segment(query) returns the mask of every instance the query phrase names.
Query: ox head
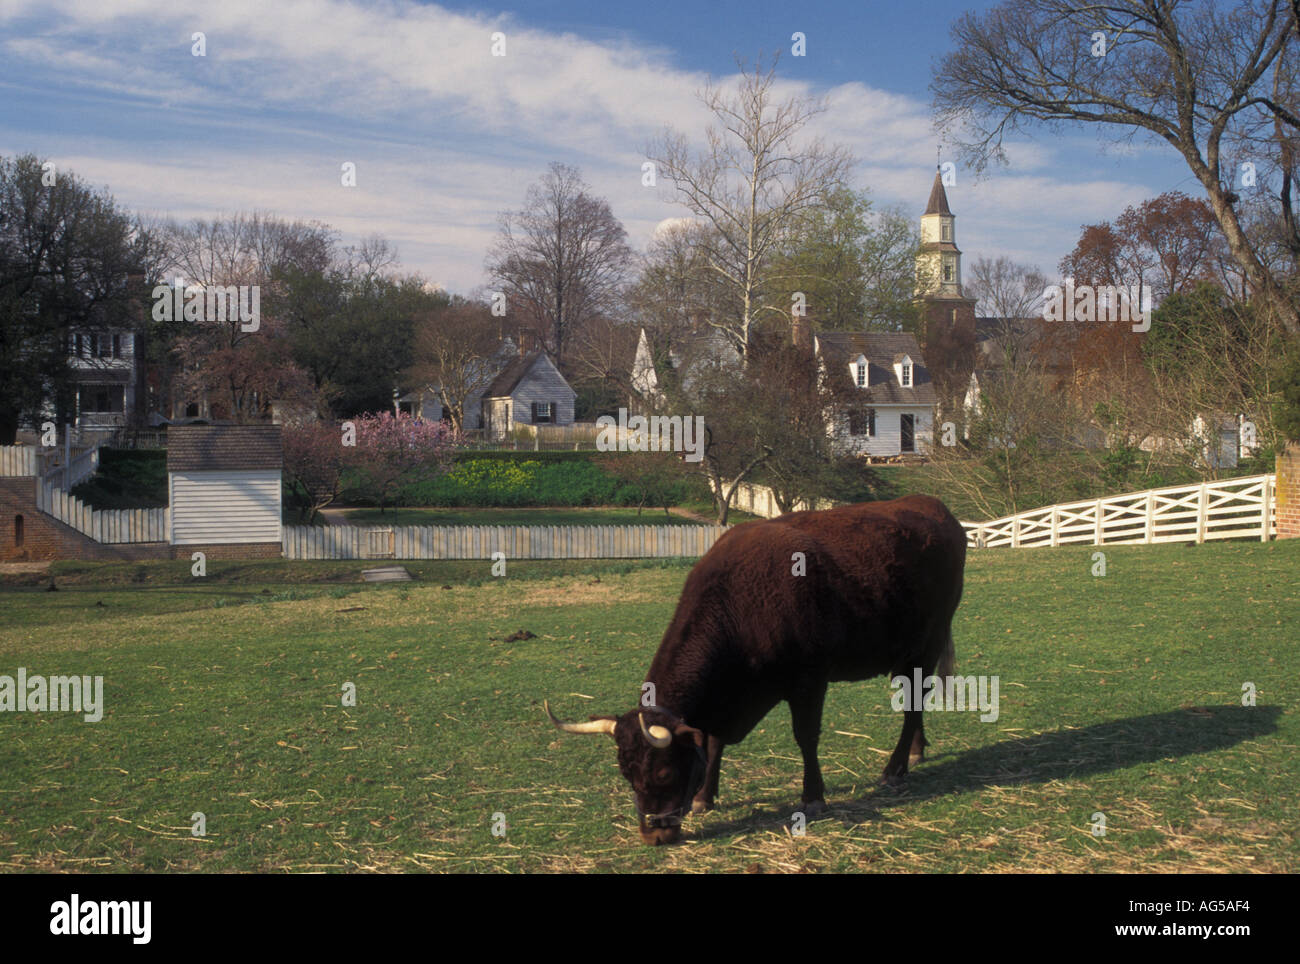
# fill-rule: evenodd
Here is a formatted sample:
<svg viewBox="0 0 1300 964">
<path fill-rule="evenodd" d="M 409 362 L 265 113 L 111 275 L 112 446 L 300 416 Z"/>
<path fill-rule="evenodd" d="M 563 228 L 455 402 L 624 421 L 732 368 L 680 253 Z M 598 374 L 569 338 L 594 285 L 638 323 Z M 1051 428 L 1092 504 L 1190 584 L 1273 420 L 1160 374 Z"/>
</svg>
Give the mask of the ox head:
<svg viewBox="0 0 1300 964">
<path fill-rule="evenodd" d="M 639 831 L 644 844 L 653 845 L 672 843 L 680 836 L 682 819 L 690 810 L 694 796 L 702 786 L 705 772 L 704 733 L 662 709 L 646 708 L 631 711 L 620 717 L 593 717 L 586 723 L 564 723 L 551 714 L 548 702 L 544 701 L 544 708 L 551 722 L 560 729 L 574 734 L 609 734 L 617 743 L 620 771 L 632 785 L 639 819 Z"/>
</svg>

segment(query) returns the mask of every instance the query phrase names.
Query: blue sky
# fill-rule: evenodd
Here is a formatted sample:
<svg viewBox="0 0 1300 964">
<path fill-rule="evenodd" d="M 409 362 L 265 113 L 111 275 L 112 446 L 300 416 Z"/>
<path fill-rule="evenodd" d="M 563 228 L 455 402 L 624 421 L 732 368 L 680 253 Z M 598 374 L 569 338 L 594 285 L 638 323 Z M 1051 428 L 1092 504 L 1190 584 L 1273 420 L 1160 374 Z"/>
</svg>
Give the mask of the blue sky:
<svg viewBox="0 0 1300 964">
<path fill-rule="evenodd" d="M 929 87 L 933 65 L 949 48 L 948 27 L 970 4 L 850 2 L 547 2 L 498 7 L 478 3 L 339 0 L 0 0 L 0 154 L 35 153 L 112 192 L 121 204 L 152 216 L 184 219 L 253 210 L 328 222 L 348 241 L 379 232 L 396 244 L 404 267 L 462 294 L 485 281 L 481 268 L 501 211 L 521 206 L 526 188 L 554 159 L 577 166 L 623 221 L 638 249 L 662 221 L 685 215 L 665 181 L 652 190 L 639 183 L 646 144 L 667 124 L 699 138 L 708 119 L 694 94 L 709 76 L 724 82 L 735 73 L 734 56 L 783 49 L 779 80 L 788 93 L 826 95 L 831 103 L 815 132 L 847 145 L 858 158 L 853 184 L 870 189 L 877 203 L 920 217 L 933 175 L 938 136 L 932 128 Z M 1160 144 L 1106 144 L 1091 130 L 1039 135 L 1010 144 L 1011 165 L 978 179 L 961 168 L 949 193 L 965 258 L 1006 255 L 1055 273 L 1056 262 L 1075 244 L 1080 225 L 1114 217 L 1125 207 L 1172 188 L 1200 194 L 1181 159 Z M 506 57 L 489 55 L 493 31 L 507 34 Z M 807 56 L 788 55 L 795 30 L 806 34 Z M 355 189 L 339 183 L 344 161 L 358 168 Z M 193 32 L 206 34 L 206 57 L 191 56 Z"/>
</svg>

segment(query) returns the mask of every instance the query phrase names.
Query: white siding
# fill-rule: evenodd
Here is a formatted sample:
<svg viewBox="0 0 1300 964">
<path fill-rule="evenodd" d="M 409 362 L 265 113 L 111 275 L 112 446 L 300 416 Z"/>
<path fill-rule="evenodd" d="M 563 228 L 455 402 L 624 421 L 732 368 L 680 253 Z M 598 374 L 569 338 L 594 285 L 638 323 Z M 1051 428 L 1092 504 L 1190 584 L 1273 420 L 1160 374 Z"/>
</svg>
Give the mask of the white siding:
<svg viewBox="0 0 1300 964">
<path fill-rule="evenodd" d="M 933 443 L 933 414 L 931 409 L 900 406 L 876 405 L 876 433 L 873 437 L 848 435 L 848 416 L 836 415 L 835 450 L 841 454 L 858 454 L 882 457 L 899 455 L 902 451 L 901 444 L 901 416 L 908 413 L 914 415 L 914 452 L 925 455 Z"/>
<path fill-rule="evenodd" d="M 169 474 L 172 544 L 279 542 L 281 537 L 281 479 L 279 470 L 174 472 Z"/>
</svg>

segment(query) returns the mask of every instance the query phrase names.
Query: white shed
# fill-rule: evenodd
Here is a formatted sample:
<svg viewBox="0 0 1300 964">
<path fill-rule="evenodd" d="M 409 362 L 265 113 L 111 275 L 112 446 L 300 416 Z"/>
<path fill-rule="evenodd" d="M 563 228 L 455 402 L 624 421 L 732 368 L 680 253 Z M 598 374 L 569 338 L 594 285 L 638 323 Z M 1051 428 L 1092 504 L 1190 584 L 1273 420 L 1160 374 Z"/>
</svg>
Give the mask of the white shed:
<svg viewBox="0 0 1300 964">
<path fill-rule="evenodd" d="M 281 483 L 282 453 L 279 425 L 172 426 L 168 432 L 167 470 L 169 479 L 170 541 L 173 545 L 199 545 L 281 543 Z"/>
</svg>

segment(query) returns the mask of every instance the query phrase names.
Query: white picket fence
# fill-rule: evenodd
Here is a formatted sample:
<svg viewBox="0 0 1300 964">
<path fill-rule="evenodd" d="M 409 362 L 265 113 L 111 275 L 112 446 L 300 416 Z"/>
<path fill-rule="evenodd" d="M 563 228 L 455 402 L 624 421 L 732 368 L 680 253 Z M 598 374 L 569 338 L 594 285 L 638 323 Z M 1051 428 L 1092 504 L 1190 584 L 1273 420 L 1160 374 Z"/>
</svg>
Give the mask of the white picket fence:
<svg viewBox="0 0 1300 964">
<path fill-rule="evenodd" d="M 1074 544 L 1117 545 L 1176 543 L 1200 543 L 1217 540 L 1250 538 L 1265 541 L 1276 534 L 1275 501 L 1276 475 L 1262 475 L 1186 486 L 1170 487 L 1045 507 L 983 523 L 964 523 L 969 546 L 977 548 L 1058 546 Z"/>
<path fill-rule="evenodd" d="M 702 556 L 729 527 L 692 525 L 638 526 L 634 525 L 576 526 L 407 526 L 385 527 L 338 526 L 282 526 L 282 544 L 285 559 L 491 559 L 493 552 L 502 552 L 507 559 L 660 558 Z"/>
<path fill-rule="evenodd" d="M 100 543 L 118 544 L 123 543 L 168 542 L 169 508 L 121 510 L 95 510 L 56 486 L 42 481 L 37 484 L 37 508 Z"/>
</svg>

